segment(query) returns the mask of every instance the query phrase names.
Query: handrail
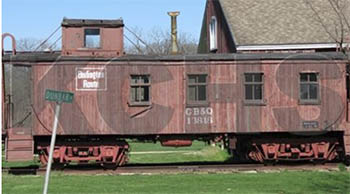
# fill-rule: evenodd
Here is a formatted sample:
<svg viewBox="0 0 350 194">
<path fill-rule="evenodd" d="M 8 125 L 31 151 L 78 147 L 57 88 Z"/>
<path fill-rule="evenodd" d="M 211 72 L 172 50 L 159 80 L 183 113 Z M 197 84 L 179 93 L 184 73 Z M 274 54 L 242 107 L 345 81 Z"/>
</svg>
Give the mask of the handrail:
<svg viewBox="0 0 350 194">
<path fill-rule="evenodd" d="M 2 55 L 4 55 L 4 40 L 6 37 L 10 37 L 12 41 L 12 54 L 15 55 L 16 55 L 16 42 L 15 38 L 12 34 L 8 33 L 3 33 L 2 36 Z"/>
</svg>

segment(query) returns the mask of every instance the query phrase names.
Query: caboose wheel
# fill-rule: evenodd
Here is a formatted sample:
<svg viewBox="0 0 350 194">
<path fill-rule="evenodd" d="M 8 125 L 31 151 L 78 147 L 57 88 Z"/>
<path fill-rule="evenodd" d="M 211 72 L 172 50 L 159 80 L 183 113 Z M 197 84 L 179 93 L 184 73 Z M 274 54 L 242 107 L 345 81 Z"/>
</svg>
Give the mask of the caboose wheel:
<svg viewBox="0 0 350 194">
<path fill-rule="evenodd" d="M 101 166 L 106 170 L 115 170 L 116 169 L 118 165 L 116 163 L 112 163 L 104 162 L 105 163 L 101 163 Z"/>
<path fill-rule="evenodd" d="M 346 155 L 344 160 L 344 164 L 347 166 L 350 166 L 350 155 Z"/>
<path fill-rule="evenodd" d="M 52 165 L 52 169 L 57 170 L 63 170 L 65 166 L 65 164 L 63 163 L 53 162 Z"/>
<path fill-rule="evenodd" d="M 276 160 L 264 160 L 264 166 L 275 166 L 276 164 Z"/>
<path fill-rule="evenodd" d="M 48 162 L 48 157 L 46 153 L 44 152 L 43 152 L 39 154 L 39 159 L 42 166 L 46 166 Z"/>
</svg>

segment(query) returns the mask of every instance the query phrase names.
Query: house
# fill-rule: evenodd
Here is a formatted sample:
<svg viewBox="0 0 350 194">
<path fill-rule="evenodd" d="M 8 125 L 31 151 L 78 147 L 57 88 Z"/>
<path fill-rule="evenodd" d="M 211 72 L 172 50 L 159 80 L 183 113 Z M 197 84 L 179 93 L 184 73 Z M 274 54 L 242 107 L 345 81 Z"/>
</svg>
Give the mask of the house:
<svg viewBox="0 0 350 194">
<path fill-rule="evenodd" d="M 340 13 L 344 15 L 344 20 L 340 21 L 329 0 L 266 0 L 262 1 L 250 0 L 207 0 L 203 20 L 198 50 L 199 53 L 232 53 L 236 52 L 240 53 L 263 52 L 310 52 L 335 51 L 339 46 L 339 42 L 343 42 L 350 41 L 350 35 L 349 28 L 346 23 L 350 21 L 350 0 L 340 0 L 341 4 L 339 9 Z"/>
</svg>

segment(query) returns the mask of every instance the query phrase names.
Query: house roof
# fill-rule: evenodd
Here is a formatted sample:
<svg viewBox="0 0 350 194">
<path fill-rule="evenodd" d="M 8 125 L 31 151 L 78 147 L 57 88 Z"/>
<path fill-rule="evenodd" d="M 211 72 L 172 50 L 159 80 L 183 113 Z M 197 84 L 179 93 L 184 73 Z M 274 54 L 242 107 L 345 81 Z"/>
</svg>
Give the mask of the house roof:
<svg viewBox="0 0 350 194">
<path fill-rule="evenodd" d="M 222 9 L 224 14 L 233 38 L 237 46 L 248 45 L 263 45 L 286 44 L 291 44 L 336 43 L 334 37 L 339 38 L 340 36 L 336 37 L 336 28 L 340 32 L 339 20 L 328 1 L 324 0 L 236 0 L 219 0 Z M 345 16 L 350 22 L 350 0 L 343 0 L 348 5 L 343 7 Z M 348 37 L 350 37 L 350 32 L 346 31 Z"/>
</svg>

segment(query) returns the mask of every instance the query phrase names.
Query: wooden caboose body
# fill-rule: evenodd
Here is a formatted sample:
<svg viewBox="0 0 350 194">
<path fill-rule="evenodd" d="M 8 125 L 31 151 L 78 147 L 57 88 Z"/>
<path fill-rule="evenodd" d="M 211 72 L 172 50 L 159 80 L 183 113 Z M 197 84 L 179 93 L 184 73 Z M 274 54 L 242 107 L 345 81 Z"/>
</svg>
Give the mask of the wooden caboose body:
<svg viewBox="0 0 350 194">
<path fill-rule="evenodd" d="M 56 54 L 37 54 L 34 61 L 29 60 L 30 56 L 18 56 L 12 60 L 17 63 L 24 61 L 32 66 L 33 94 L 33 108 L 37 115 L 33 119 L 33 136 L 38 150 L 47 146 L 50 135 L 50 127 L 53 122 L 54 103 L 44 100 L 45 89 L 53 89 L 73 92 L 75 96 L 73 104 L 63 104 L 58 130 L 58 146 L 73 141 L 83 142 L 84 145 L 96 138 L 104 142 L 112 137 L 108 142 L 113 144 L 114 140 L 123 141 L 127 138 L 134 138 L 144 140 L 161 141 L 164 145 L 179 146 L 190 145 L 191 140 L 198 139 L 207 140 L 224 139 L 232 149 L 236 149 L 243 139 L 253 142 L 248 147 L 252 147 L 254 139 L 261 141 L 270 140 L 264 143 L 287 144 L 294 144 L 289 142 L 280 142 L 279 137 L 300 141 L 304 144 L 318 143 L 319 149 L 331 149 L 331 146 L 348 146 L 349 120 L 349 105 L 346 94 L 346 64 L 341 55 L 336 53 L 310 54 L 237 54 L 158 57 L 144 56 L 125 56 L 117 58 L 85 57 L 62 57 Z M 316 99 L 302 99 L 302 86 L 312 84 L 316 90 Z M 302 76 L 316 75 L 315 80 L 303 82 Z M 320 143 L 328 141 L 329 145 L 322 147 Z M 313 95 L 311 91 L 306 89 L 309 97 Z"/>
<path fill-rule="evenodd" d="M 189 146 L 193 140 L 214 141 L 223 141 L 228 149 L 234 154 L 234 159 L 241 160 L 249 159 L 261 162 L 284 160 L 314 160 L 329 161 L 340 159 L 350 163 L 350 119 L 348 81 L 348 62 L 342 53 L 270 53 L 248 54 L 218 54 L 154 56 L 125 55 L 118 44 L 123 45 L 122 36 L 123 21 L 85 20 L 71 20 L 65 19 L 62 24 L 63 31 L 62 52 L 35 52 L 4 56 L 3 62 L 15 65 L 26 65 L 31 67 L 32 77 L 32 128 L 27 130 L 33 138 L 34 152 L 39 154 L 42 164 L 47 162 L 51 129 L 54 117 L 54 102 L 45 101 L 44 94 L 47 89 L 67 91 L 74 93 L 74 100 L 72 104 L 63 104 L 58 126 L 58 135 L 54 153 L 54 163 L 65 164 L 73 161 L 86 162 L 90 160 L 98 161 L 105 165 L 122 165 L 127 161 L 128 139 L 136 139 L 142 141 L 159 141 L 165 146 Z M 12 147 L 8 153 L 17 153 L 14 133 L 24 133 L 19 129 L 10 129 L 8 141 Z M 106 39 L 113 38 L 113 34 L 117 35 L 111 45 Z"/>
<path fill-rule="evenodd" d="M 50 135 L 44 126 L 49 126 L 53 121 L 54 105 L 44 99 L 45 89 L 53 89 L 73 92 L 75 96 L 74 103 L 62 105 L 64 114 L 60 117 L 59 134 L 66 135 L 138 135 L 231 133 L 282 132 L 309 132 L 335 130 L 346 131 L 347 108 L 345 70 L 345 62 L 341 60 L 340 55 L 326 54 L 321 55 L 316 54 L 280 55 L 254 55 L 218 55 L 158 57 L 126 56 L 116 59 L 109 58 L 101 59 L 63 58 L 49 62 L 37 62 L 32 66 L 33 90 L 33 104 L 41 122 L 34 122 L 33 129 L 33 135 Z M 301 77 L 303 73 L 316 73 L 317 99 L 301 100 Z M 248 99 L 247 82 L 245 77 L 250 74 L 261 75 L 262 79 L 257 82 L 261 84 L 262 96 L 256 99 Z M 133 85 L 147 88 L 149 94 L 137 94 L 148 99 L 137 101 L 132 96 Z M 133 83 L 133 76 L 147 77 L 147 83 Z M 192 89 L 200 95 L 191 99 L 191 84 L 198 84 L 198 88 Z M 203 78 L 202 82 L 191 83 L 191 76 Z M 101 75 L 94 78 L 88 75 Z M 202 85 L 203 90 L 197 89 Z M 315 122 L 308 124 L 304 121 Z"/>
</svg>

